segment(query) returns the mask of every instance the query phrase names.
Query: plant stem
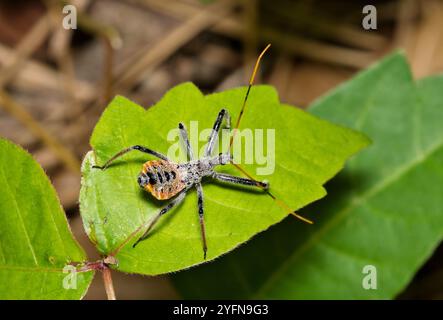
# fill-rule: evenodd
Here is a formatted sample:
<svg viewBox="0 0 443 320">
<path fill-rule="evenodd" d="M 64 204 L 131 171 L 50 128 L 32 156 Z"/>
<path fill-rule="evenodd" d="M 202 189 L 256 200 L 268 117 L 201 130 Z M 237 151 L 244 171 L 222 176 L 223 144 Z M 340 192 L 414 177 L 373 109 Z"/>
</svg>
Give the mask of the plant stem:
<svg viewBox="0 0 443 320">
<path fill-rule="evenodd" d="M 102 270 L 104 285 L 108 300 L 116 300 L 115 292 L 114 290 L 111 272 L 110 268 L 106 267 Z"/>
</svg>

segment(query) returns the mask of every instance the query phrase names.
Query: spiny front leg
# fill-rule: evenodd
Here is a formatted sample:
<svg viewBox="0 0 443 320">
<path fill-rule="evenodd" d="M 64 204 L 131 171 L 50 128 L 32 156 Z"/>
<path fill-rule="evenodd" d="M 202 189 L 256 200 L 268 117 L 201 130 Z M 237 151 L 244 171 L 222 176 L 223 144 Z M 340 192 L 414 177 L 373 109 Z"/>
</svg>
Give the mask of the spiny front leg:
<svg viewBox="0 0 443 320">
<path fill-rule="evenodd" d="M 186 190 L 185 190 L 180 193 L 164 207 L 153 217 L 150 221 L 146 230 L 142 236 L 133 244 L 133 249 L 140 242 L 147 238 L 148 235 L 150 231 L 157 222 L 161 216 L 165 214 L 169 211 L 174 207 L 181 203 L 184 199 L 186 194 Z"/>
<path fill-rule="evenodd" d="M 269 183 L 264 181 L 262 182 L 250 179 L 233 176 L 228 174 L 218 173 L 214 173 L 213 177 L 216 179 L 220 181 L 232 183 L 237 184 L 252 186 L 258 187 L 262 189 L 267 190 L 269 189 Z"/>
<path fill-rule="evenodd" d="M 154 156 L 163 160 L 169 161 L 167 157 L 162 154 L 150 149 L 143 146 L 137 145 L 127 148 L 122 150 L 109 159 L 103 166 L 94 165 L 92 168 L 100 169 L 104 170 L 114 161 L 125 154 L 131 151 L 136 150 L 137 150 L 144 153 L 150 154 Z"/>
<path fill-rule="evenodd" d="M 201 229 L 201 234 L 202 238 L 203 246 L 204 259 L 206 260 L 207 248 L 206 234 L 204 220 L 204 212 L 203 195 L 203 191 L 201 183 L 198 183 L 194 186 L 196 186 L 198 198 L 198 207 L 199 221 Z"/>
</svg>

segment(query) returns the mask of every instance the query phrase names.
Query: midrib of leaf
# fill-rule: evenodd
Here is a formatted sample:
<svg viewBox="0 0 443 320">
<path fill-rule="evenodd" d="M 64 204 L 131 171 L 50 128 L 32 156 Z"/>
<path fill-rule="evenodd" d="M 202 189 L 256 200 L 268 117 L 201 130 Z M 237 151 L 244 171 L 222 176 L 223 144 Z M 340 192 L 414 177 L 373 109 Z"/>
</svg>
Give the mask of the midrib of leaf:
<svg viewBox="0 0 443 320">
<path fill-rule="evenodd" d="M 13 266 L 9 265 L 0 265 L 0 270 L 11 270 L 16 271 L 35 272 L 40 272 L 45 273 L 49 272 L 56 273 L 60 273 L 64 271 L 61 269 L 50 268 L 38 267 L 40 266 L 34 267 L 33 267 Z"/>
<path fill-rule="evenodd" d="M 119 257 L 126 257 L 131 259 L 135 262 L 132 264 L 137 265 L 141 264 L 139 263 L 141 262 L 146 263 L 150 263 L 165 264 L 165 263 L 173 265 L 177 263 L 176 262 L 175 260 L 171 261 L 167 260 L 162 260 L 146 259 L 139 257 L 134 257 L 134 255 L 129 254 L 124 251 L 120 251 L 122 252 L 119 252 Z"/>
<path fill-rule="evenodd" d="M 33 257 L 36 266 L 39 266 L 38 261 L 33 247 L 31 242 L 25 225 L 17 202 L 14 196 L 13 195 L 10 184 L 7 182 L 5 174 L 2 165 L 2 169 L 1 171 L 2 173 L 3 185 L 6 185 L 7 190 L 9 191 L 8 194 L 10 198 L 12 198 L 16 212 L 19 218 L 20 224 L 24 231 L 24 234 Z"/>
<path fill-rule="evenodd" d="M 309 240 L 295 250 L 280 266 L 257 291 L 254 297 L 260 297 L 279 277 L 289 266 L 290 264 L 311 247 L 320 242 L 321 237 L 343 219 L 354 209 L 364 203 L 369 199 L 377 194 L 396 181 L 405 173 L 413 169 L 422 162 L 443 146 L 443 141 L 440 141 L 431 147 L 430 146 L 429 151 L 422 153 L 417 157 L 412 159 L 409 163 L 405 165 L 386 178 L 382 180 L 360 196 L 355 196 L 350 200 L 350 204 L 346 206 L 330 219 L 323 226 L 313 233 Z"/>
</svg>

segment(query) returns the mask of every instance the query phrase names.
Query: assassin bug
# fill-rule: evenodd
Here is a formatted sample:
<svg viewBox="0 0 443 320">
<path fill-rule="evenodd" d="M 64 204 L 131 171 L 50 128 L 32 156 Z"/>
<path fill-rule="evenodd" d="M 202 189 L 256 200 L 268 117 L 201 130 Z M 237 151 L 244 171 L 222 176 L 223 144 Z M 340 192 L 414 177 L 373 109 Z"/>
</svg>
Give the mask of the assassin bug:
<svg viewBox="0 0 443 320">
<path fill-rule="evenodd" d="M 140 187 L 149 192 L 158 200 L 173 199 L 165 206 L 148 222 L 146 230 L 143 235 L 133 244 L 133 248 L 141 241 L 147 238 L 149 233 L 160 217 L 182 202 L 190 189 L 195 187 L 198 195 L 198 211 L 203 247 L 204 259 L 206 259 L 207 247 L 204 218 L 202 178 L 211 177 L 219 181 L 261 188 L 287 211 L 288 207 L 269 192 L 269 183 L 255 180 L 242 169 L 238 164 L 234 164 L 231 149 L 234 137 L 238 129 L 245 107 L 261 58 L 271 45 L 268 45 L 261 53 L 257 59 L 236 125 L 230 140 L 229 150 L 213 157 L 212 153 L 223 121 L 228 130 L 231 126 L 231 119 L 227 110 L 223 109 L 218 114 L 206 146 L 203 158 L 195 160 L 185 126 L 180 122 L 179 127 L 180 135 L 186 147 L 188 162 L 178 163 L 173 162 L 164 155 L 148 148 L 138 145 L 132 146 L 122 150 L 109 159 L 103 166 L 92 166 L 96 168 L 104 170 L 116 159 L 133 150 L 137 150 L 151 155 L 159 159 L 145 162 L 137 180 Z M 218 165 L 233 164 L 243 172 L 248 178 L 244 178 L 216 172 L 214 168 Z M 309 223 L 310 221 L 292 212 L 297 217 Z"/>
</svg>

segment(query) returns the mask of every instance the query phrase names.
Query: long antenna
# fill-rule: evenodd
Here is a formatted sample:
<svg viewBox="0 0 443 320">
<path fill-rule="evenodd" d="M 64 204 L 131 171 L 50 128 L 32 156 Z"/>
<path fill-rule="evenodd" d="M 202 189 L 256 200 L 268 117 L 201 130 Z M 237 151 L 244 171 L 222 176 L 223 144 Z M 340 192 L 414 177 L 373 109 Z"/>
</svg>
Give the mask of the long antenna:
<svg viewBox="0 0 443 320">
<path fill-rule="evenodd" d="M 233 130 L 233 135 L 231 136 L 230 143 L 230 148 L 232 148 L 234 138 L 240 125 L 241 120 L 245 109 L 247 100 L 252 86 L 254 82 L 255 78 L 260 62 L 262 58 L 266 52 L 271 46 L 271 44 L 268 44 L 263 50 L 258 57 L 255 64 L 253 72 L 251 76 L 247 90 L 239 115 L 237 119 L 236 124 Z"/>
<path fill-rule="evenodd" d="M 254 82 L 256 74 L 258 70 L 260 62 L 266 51 L 270 48 L 271 44 L 268 44 L 263 50 L 258 57 L 255 64 L 254 69 L 251 76 L 247 90 L 236 124 L 233 130 L 233 133 L 230 140 L 230 148 L 232 149 L 233 142 L 241 121 L 246 105 L 247 100 L 252 86 Z M 272 194 L 271 194 L 269 190 L 264 190 L 283 210 L 288 211 L 293 215 L 299 219 L 310 224 L 314 223 L 310 220 L 301 216 L 291 209 L 286 203 L 281 200 L 277 198 Z M 249 173 L 238 164 L 232 163 L 233 165 L 246 176 L 250 179 L 255 180 Z"/>
</svg>

